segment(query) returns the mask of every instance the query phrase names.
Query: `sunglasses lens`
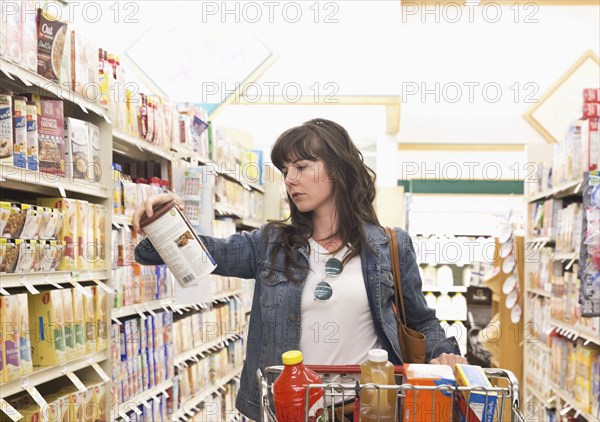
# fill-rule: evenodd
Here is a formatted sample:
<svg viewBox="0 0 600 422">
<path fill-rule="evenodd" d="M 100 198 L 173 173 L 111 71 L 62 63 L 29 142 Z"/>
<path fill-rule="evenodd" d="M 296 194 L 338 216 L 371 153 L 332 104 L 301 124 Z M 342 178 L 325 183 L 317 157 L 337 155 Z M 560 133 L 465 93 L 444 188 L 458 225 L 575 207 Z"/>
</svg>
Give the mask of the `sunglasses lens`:
<svg viewBox="0 0 600 422">
<path fill-rule="evenodd" d="M 335 276 L 339 275 L 342 271 L 342 263 L 339 259 L 335 258 L 331 258 L 326 261 L 325 266 L 325 273 L 330 276 Z"/>
<path fill-rule="evenodd" d="M 316 299 L 322 301 L 326 301 L 332 297 L 332 288 L 330 284 L 326 282 L 322 281 L 316 285 L 314 292 L 315 298 Z"/>
</svg>

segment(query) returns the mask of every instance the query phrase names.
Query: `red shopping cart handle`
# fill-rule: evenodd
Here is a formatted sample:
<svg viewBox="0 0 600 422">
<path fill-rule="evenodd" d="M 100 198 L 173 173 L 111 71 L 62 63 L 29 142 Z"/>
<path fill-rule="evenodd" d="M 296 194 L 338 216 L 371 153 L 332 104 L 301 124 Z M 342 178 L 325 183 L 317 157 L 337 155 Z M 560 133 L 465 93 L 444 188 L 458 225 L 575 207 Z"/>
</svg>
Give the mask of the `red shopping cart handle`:
<svg viewBox="0 0 600 422">
<path fill-rule="evenodd" d="M 307 365 L 307 367 L 315 372 L 323 374 L 323 373 L 332 374 L 348 374 L 359 373 L 361 372 L 360 365 Z M 403 375 L 403 365 L 398 365 L 400 366 L 395 366 L 394 373 L 397 375 Z"/>
</svg>

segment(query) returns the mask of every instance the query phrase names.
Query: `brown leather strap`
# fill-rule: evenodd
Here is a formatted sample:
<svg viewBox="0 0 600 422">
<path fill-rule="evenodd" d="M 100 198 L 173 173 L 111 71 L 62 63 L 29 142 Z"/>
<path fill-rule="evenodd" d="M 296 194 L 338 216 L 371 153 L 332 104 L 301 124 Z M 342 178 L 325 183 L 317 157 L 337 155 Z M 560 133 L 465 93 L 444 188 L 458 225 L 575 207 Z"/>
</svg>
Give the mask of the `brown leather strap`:
<svg viewBox="0 0 600 422">
<path fill-rule="evenodd" d="M 403 295 L 401 275 L 400 267 L 401 263 L 397 237 L 395 229 L 392 229 L 386 226 L 385 231 L 390 239 L 390 256 L 392 267 L 392 272 L 394 280 L 395 302 L 399 314 L 401 312 L 403 318 L 403 322 L 406 323 L 406 319 L 405 308 L 403 299 Z"/>
</svg>

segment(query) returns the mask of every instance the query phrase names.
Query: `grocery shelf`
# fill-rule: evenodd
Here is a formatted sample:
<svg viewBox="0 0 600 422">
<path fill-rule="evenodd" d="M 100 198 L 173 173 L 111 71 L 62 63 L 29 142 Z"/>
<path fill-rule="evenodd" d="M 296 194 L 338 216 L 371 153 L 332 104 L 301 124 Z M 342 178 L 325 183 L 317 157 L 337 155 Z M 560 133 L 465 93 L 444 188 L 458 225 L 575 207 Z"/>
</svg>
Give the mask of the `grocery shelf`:
<svg viewBox="0 0 600 422">
<path fill-rule="evenodd" d="M 242 332 L 240 331 L 235 333 L 228 335 L 224 338 L 213 341 L 194 348 L 185 352 L 179 354 L 174 357 L 174 362 L 175 366 L 177 366 L 193 357 L 203 354 L 211 349 L 216 348 L 220 348 L 221 343 L 232 341 L 237 337 L 241 336 Z"/>
<path fill-rule="evenodd" d="M 85 271 L 80 272 L 64 271 L 60 271 L 37 273 L 22 273 L 0 274 L 0 287 L 5 288 L 9 288 L 24 287 L 22 281 L 26 281 L 29 285 L 37 286 L 50 285 L 64 283 L 68 283 L 70 279 L 79 282 L 98 280 L 107 280 L 109 276 L 108 271 L 104 270 L 98 271 Z"/>
<path fill-rule="evenodd" d="M 134 315 L 141 313 L 148 312 L 151 310 L 160 310 L 161 308 L 172 305 L 176 302 L 174 298 L 166 298 L 164 299 L 156 300 L 144 303 L 129 305 L 112 309 L 111 318 L 119 318 Z"/>
<path fill-rule="evenodd" d="M 90 111 L 105 118 L 105 120 L 109 121 L 107 108 L 103 107 L 99 103 L 93 102 L 55 82 L 41 76 L 36 73 L 25 69 L 3 58 L 0 58 L 0 70 L 8 77 L 14 80 L 14 77 L 20 79 L 25 86 L 29 87 L 34 86 L 39 89 L 43 90 L 47 93 L 77 105 L 86 113 Z"/>
<path fill-rule="evenodd" d="M 535 202 L 541 199 L 548 198 L 548 197 L 559 198 L 577 194 L 581 193 L 581 187 L 583 183 L 583 177 L 575 180 L 563 183 L 551 189 L 549 189 L 533 195 L 529 197 L 528 202 Z"/>
<path fill-rule="evenodd" d="M 125 402 L 120 404 L 118 411 L 124 413 L 133 411 L 133 409 L 143 405 L 145 401 L 146 402 L 161 394 L 173 386 L 173 382 L 171 378 L 138 395 L 130 399 Z"/>
<path fill-rule="evenodd" d="M 257 229 L 260 228 L 263 223 L 257 220 L 251 219 L 247 219 L 241 218 L 243 219 L 239 219 L 235 220 L 236 225 L 246 227 Z"/>
<path fill-rule="evenodd" d="M 599 419 L 580 409 L 580 405 L 578 405 L 575 399 L 568 393 L 553 382 L 550 382 L 551 389 L 563 402 L 577 412 L 582 416 L 589 422 L 597 421 Z"/>
<path fill-rule="evenodd" d="M 240 218 L 244 213 L 244 211 L 231 206 L 220 204 L 215 204 L 214 206 L 214 210 L 217 214 L 219 216 L 227 216 L 236 217 Z"/>
<path fill-rule="evenodd" d="M 543 403 L 546 403 L 548 397 L 537 389 L 537 388 L 527 384 L 526 387 L 529 393 L 530 393 Z"/>
<path fill-rule="evenodd" d="M 241 289 L 237 290 L 222 293 L 217 295 L 213 295 L 212 303 L 213 301 L 213 303 L 221 301 L 224 299 L 235 296 L 243 294 L 244 291 Z"/>
<path fill-rule="evenodd" d="M 2 163 L 0 166 L 0 179 L 3 189 L 12 189 L 48 195 L 61 196 L 62 194 L 61 189 L 65 192 L 72 192 L 79 193 L 94 197 L 105 199 L 109 198 L 108 190 L 99 183 L 72 180 L 54 175 L 36 171 L 29 170 Z"/>
<path fill-rule="evenodd" d="M 525 239 L 525 243 L 530 243 L 528 244 L 535 243 L 545 244 L 548 243 L 555 243 L 555 240 L 549 237 L 539 236 L 535 236 L 537 237 L 530 237 Z"/>
<path fill-rule="evenodd" d="M 423 286 L 422 291 L 426 293 L 428 292 L 439 293 L 458 293 L 458 292 L 462 293 L 466 293 L 467 291 L 467 287 L 465 286 L 453 286 L 449 288 L 430 288 L 424 287 Z"/>
<path fill-rule="evenodd" d="M 527 292 L 543 297 L 549 298 L 551 297 L 551 293 L 539 288 L 529 288 L 531 289 L 527 289 Z"/>
<path fill-rule="evenodd" d="M 146 141 L 140 138 L 133 136 L 113 127 L 112 135 L 113 133 L 113 150 L 124 155 L 131 155 L 139 151 L 151 154 L 171 161 L 175 159 L 175 157 L 173 153 L 159 146 Z"/>
<path fill-rule="evenodd" d="M 600 346 L 600 335 L 593 334 L 584 329 L 577 327 L 573 327 L 563 322 L 553 319 L 552 319 L 550 323 L 556 327 L 556 328 L 561 329 L 565 331 L 569 334 L 574 334 L 575 338 L 573 339 L 580 338 L 587 342 L 593 343 Z"/>
<path fill-rule="evenodd" d="M 112 214 L 112 224 L 116 224 L 122 226 L 131 226 L 132 224 L 132 218 L 133 217 L 122 214 Z"/>
<path fill-rule="evenodd" d="M 62 365 L 38 367 L 34 367 L 33 372 L 15 380 L 0 384 L 0 398 L 8 397 L 23 391 L 23 384 L 28 383 L 32 386 L 37 386 L 60 377 L 64 375 L 63 369 L 73 372 L 90 366 L 94 363 L 99 363 L 109 359 L 108 351 L 104 350 L 69 361 Z"/>
<path fill-rule="evenodd" d="M 552 259 L 557 260 L 567 261 L 574 260 L 578 260 L 579 258 L 579 252 L 571 252 L 567 253 L 556 253 L 552 254 Z"/>
<path fill-rule="evenodd" d="M 216 381 L 215 384 L 201 392 L 195 396 L 183 402 L 179 410 L 173 413 L 172 420 L 178 420 L 186 415 L 186 407 L 188 412 L 194 413 L 192 409 L 217 392 L 221 388 L 240 374 L 242 367 L 240 366 L 227 375 Z"/>
</svg>

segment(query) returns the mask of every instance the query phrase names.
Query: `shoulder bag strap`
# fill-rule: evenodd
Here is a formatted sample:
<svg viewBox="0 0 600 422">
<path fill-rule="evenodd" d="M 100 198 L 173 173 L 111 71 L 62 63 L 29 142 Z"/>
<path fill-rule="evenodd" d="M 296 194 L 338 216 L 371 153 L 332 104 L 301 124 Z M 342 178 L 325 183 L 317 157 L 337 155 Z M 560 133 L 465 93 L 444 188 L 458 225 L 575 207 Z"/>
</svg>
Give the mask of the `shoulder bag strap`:
<svg viewBox="0 0 600 422">
<path fill-rule="evenodd" d="M 395 229 L 392 229 L 386 226 L 385 231 L 390 239 L 390 256 L 392 267 L 392 272 L 394 280 L 395 303 L 399 313 L 401 311 L 403 322 L 406 323 L 405 307 L 404 306 L 402 284 L 400 266 L 401 263 L 397 237 Z"/>
</svg>

